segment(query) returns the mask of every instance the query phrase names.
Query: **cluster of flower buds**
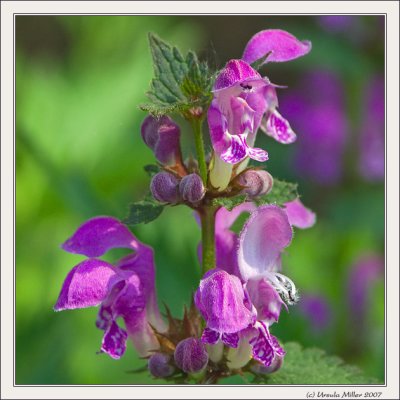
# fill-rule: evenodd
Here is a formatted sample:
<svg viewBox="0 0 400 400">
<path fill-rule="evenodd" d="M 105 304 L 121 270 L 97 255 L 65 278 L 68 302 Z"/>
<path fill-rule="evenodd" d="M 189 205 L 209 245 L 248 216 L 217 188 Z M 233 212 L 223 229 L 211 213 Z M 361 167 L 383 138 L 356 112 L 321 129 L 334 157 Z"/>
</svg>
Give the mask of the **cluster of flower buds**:
<svg viewBox="0 0 400 400">
<path fill-rule="evenodd" d="M 206 191 L 202 179 L 196 172 L 188 173 L 189 168 L 183 163 L 180 146 L 180 127 L 170 118 L 166 116 L 158 118 L 149 115 L 143 122 L 141 127 L 142 137 L 145 143 L 153 152 L 157 160 L 162 166 L 164 170 L 154 175 L 151 181 L 150 188 L 153 197 L 160 202 L 172 204 L 185 203 L 192 205 L 197 205 L 204 197 Z"/>
<path fill-rule="evenodd" d="M 152 179 L 150 189 L 152 194 L 155 199 L 163 203 L 177 204 L 178 203 L 185 202 L 194 205 L 200 202 L 203 198 L 205 194 L 205 188 L 201 178 L 198 174 L 194 173 L 185 176 L 181 179 L 174 174 L 164 171 L 156 174 Z"/>
</svg>

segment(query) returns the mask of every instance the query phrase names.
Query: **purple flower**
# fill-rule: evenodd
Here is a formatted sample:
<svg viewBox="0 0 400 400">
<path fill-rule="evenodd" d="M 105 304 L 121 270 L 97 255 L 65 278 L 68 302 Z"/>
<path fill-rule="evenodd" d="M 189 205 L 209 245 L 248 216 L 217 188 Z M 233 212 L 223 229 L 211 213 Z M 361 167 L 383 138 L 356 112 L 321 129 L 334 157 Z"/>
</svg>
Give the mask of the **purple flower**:
<svg viewBox="0 0 400 400">
<path fill-rule="evenodd" d="M 303 56 L 311 50 L 310 42 L 301 42 L 287 32 L 279 30 L 267 30 L 258 33 L 250 40 L 245 49 L 242 60 L 230 60 L 217 77 L 213 90 L 214 98 L 208 111 L 208 121 L 211 139 L 215 155 L 210 174 L 210 179 L 213 186 L 222 190 L 226 188 L 229 183 L 232 173 L 232 167 L 223 164 L 237 164 L 249 158 L 262 162 L 268 159 L 267 152 L 254 146 L 257 131 L 260 126 L 269 136 L 282 143 L 291 143 L 297 138 L 287 120 L 282 117 L 276 109 L 278 104 L 275 87 L 267 78 L 261 77 L 249 64 L 267 55 L 265 62 L 272 61 L 278 62 L 287 61 Z M 245 166 L 246 161 L 238 171 L 239 173 Z"/>
<path fill-rule="evenodd" d="M 82 224 L 72 236 L 62 245 L 63 249 L 71 253 L 80 254 L 90 257 L 74 267 L 66 277 L 54 310 L 59 311 L 69 309 L 83 308 L 100 305 L 96 326 L 105 332 L 100 350 L 117 359 L 122 356 L 126 348 L 126 338 L 130 338 L 141 356 L 147 355 L 149 351 L 157 349 L 159 344 L 148 322 L 161 331 L 165 330 L 165 326 L 158 309 L 154 285 L 155 273 L 153 249 L 138 241 L 128 228 L 119 221 L 111 217 L 96 217 Z M 136 252 L 123 258 L 113 265 L 93 257 L 100 257 L 112 248 L 127 248 Z M 118 317 L 122 317 L 125 323 L 126 331 L 116 323 Z"/>
<path fill-rule="evenodd" d="M 385 92 L 384 79 L 381 77 L 375 77 L 369 81 L 365 91 L 364 117 L 361 130 L 360 141 L 360 150 L 359 171 L 363 178 L 368 181 L 379 181 L 384 179 L 385 171 Z"/>
<path fill-rule="evenodd" d="M 341 179 L 343 166 L 343 158 L 347 137 L 349 133 L 348 123 L 344 106 L 344 94 L 342 82 L 335 74 L 325 71 L 315 71 L 306 75 L 301 86 L 296 90 L 292 91 L 283 98 L 280 105 L 285 114 L 296 124 L 297 131 L 300 133 L 295 152 L 294 162 L 297 173 L 304 178 L 309 178 L 322 185 L 331 185 L 336 183 Z"/>
<path fill-rule="evenodd" d="M 216 269 L 206 273 L 201 281 L 198 289 L 195 294 L 195 303 L 206 322 L 207 326 L 203 333 L 202 338 L 203 342 L 209 344 L 215 344 L 220 340 L 229 347 L 237 347 L 239 339 L 238 333 L 242 330 L 252 325 L 255 321 L 255 317 L 245 293 L 243 286 L 239 278 L 234 275 L 229 274 L 225 271 Z"/>
<path fill-rule="evenodd" d="M 257 208 L 253 203 L 245 203 L 235 208 L 230 212 L 222 208 L 216 213 L 216 231 L 217 269 L 208 272 L 203 278 L 195 296 L 195 304 L 205 319 L 207 324 L 202 337 L 203 343 L 214 344 L 220 340 L 230 347 L 238 350 L 229 350 L 229 364 L 233 368 L 238 368 L 248 361 L 250 348 L 252 357 L 268 367 L 286 354 L 275 337 L 270 334 L 268 327 L 278 320 L 282 305 L 295 303 L 298 299 L 294 283 L 287 277 L 279 273 L 282 251 L 290 244 L 292 233 L 291 218 L 293 225 L 298 225 L 304 228 L 313 224 L 316 217 L 297 200 L 294 205 L 288 203 L 287 212 L 282 208 L 272 205 Z M 239 237 L 229 229 L 242 212 L 252 212 Z M 310 218 L 311 213 L 315 218 Z"/>
<path fill-rule="evenodd" d="M 248 156 L 258 161 L 266 161 L 268 157 L 267 153 L 260 149 L 255 149 L 247 144 L 247 136 L 254 131 L 255 120 L 259 120 L 266 110 L 267 105 L 263 97 L 262 89 L 269 85 L 268 80 L 263 79 L 260 74 L 244 61 L 240 60 L 230 60 L 217 77 L 213 90 L 214 98 L 208 111 L 208 120 L 212 144 L 215 152 L 222 161 L 231 164 L 236 164 Z M 250 96 L 253 107 L 247 101 Z"/>
<path fill-rule="evenodd" d="M 153 151 L 155 156 L 160 163 L 171 166 L 181 162 L 180 135 L 180 128 L 172 119 L 167 116 L 163 116 L 158 119 L 152 116 L 147 116 L 142 124 L 141 129 L 142 137 L 146 145 Z"/>
</svg>

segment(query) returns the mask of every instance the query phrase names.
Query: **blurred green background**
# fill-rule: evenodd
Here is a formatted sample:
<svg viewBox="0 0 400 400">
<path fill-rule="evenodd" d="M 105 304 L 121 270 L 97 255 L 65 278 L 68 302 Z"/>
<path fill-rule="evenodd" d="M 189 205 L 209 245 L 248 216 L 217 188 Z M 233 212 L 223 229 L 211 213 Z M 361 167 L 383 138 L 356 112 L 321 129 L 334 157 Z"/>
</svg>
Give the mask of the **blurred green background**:
<svg viewBox="0 0 400 400">
<path fill-rule="evenodd" d="M 304 295 L 323 296 L 330 309 L 328 326 L 319 330 L 313 329 L 309 316 L 298 307 L 282 313 L 279 323 L 271 330 L 282 342 L 297 341 L 306 346 L 318 346 L 360 367 L 370 375 L 384 380 L 384 272 L 368 285 L 366 311 L 363 328 L 355 338 L 354 316 L 348 303 L 349 277 L 352 266 L 366 253 L 384 256 L 384 181 L 367 182 L 357 173 L 359 127 L 365 115 L 362 110 L 364 86 L 371 76 L 384 74 L 384 21 L 382 16 L 353 17 L 352 25 L 339 29 L 327 26 L 316 16 L 57 16 L 16 16 L 16 27 L 16 371 L 16 384 L 111 384 L 158 383 L 143 373 L 126 372 L 144 365 L 130 345 L 125 356 L 119 361 L 97 354 L 103 333 L 95 328 L 96 308 L 55 314 L 52 309 L 66 273 L 83 258 L 62 252 L 60 245 L 86 219 L 98 215 L 126 216 L 128 203 L 143 197 L 148 189 L 149 179 L 142 167 L 154 162 L 151 152 L 140 139 L 140 125 L 145 116 L 137 107 L 144 101 L 152 74 L 151 59 L 147 44 L 147 32 L 152 31 L 185 51 L 195 49 L 214 69 L 221 68 L 229 58 L 240 58 L 245 45 L 252 35 L 262 29 L 280 28 L 313 42 L 313 50 L 308 56 L 290 63 L 268 65 L 267 74 L 273 82 L 291 87 L 298 85 L 307 71 L 317 68 L 328 68 L 335 71 L 343 82 L 345 93 L 344 109 L 350 126 L 344 161 L 344 174 L 339 183 L 326 187 L 296 175 L 291 166 L 292 150 L 260 135 L 258 144 L 269 151 L 268 169 L 278 178 L 298 180 L 305 204 L 317 212 L 318 224 L 311 229 L 297 232 L 284 260 L 283 272 L 291 277 Z M 184 302 L 188 304 L 201 276 L 195 250 L 201 235 L 190 211 L 181 207 L 169 207 L 155 222 L 133 229 L 138 238 L 156 248 L 158 299 L 167 303 L 176 315 L 181 315 Z M 186 155 L 191 152 L 190 129 L 182 123 Z"/>
</svg>

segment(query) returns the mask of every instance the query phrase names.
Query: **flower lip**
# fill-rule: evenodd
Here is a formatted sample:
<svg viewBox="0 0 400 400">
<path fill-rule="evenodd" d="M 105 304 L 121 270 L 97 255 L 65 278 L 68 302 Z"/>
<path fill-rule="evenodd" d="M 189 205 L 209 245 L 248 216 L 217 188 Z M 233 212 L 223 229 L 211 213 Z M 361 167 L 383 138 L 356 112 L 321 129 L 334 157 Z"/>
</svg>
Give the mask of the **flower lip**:
<svg viewBox="0 0 400 400">
<path fill-rule="evenodd" d="M 246 90 L 250 90 L 255 86 L 259 87 L 267 85 L 269 81 L 262 78 L 260 74 L 249 65 L 249 64 L 242 60 L 237 59 L 228 61 L 228 62 L 224 68 L 220 73 L 216 79 L 213 90 L 214 93 L 226 89 L 233 87 L 233 86 L 242 84 L 241 89 Z"/>
<path fill-rule="evenodd" d="M 253 279 L 257 279 L 269 276 L 275 266 L 282 251 L 290 244 L 292 237 L 292 229 L 285 211 L 279 207 L 274 205 L 268 205 L 260 207 L 252 213 L 244 227 L 239 237 L 238 258 L 238 264 L 242 279 L 246 280 Z"/>
</svg>

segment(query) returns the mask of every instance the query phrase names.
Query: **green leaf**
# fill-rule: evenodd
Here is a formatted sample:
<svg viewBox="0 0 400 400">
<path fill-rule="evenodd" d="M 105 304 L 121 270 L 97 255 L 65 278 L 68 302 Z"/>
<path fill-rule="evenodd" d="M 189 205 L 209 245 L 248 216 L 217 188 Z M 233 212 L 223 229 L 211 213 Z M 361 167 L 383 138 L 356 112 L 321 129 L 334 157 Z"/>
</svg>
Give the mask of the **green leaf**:
<svg viewBox="0 0 400 400">
<path fill-rule="evenodd" d="M 254 203 L 259 206 L 261 205 L 274 203 L 278 205 L 282 205 L 287 202 L 294 200 L 299 196 L 297 189 L 298 184 L 283 181 L 276 179 L 274 179 L 273 187 L 271 192 L 254 200 Z"/>
<path fill-rule="evenodd" d="M 149 37 L 150 48 L 153 60 L 154 74 L 155 75 L 151 82 L 150 89 L 147 95 L 151 102 L 148 104 L 142 104 L 139 108 L 156 116 L 167 114 L 174 112 L 179 112 L 186 116 L 190 115 L 190 109 L 201 109 L 202 113 L 207 109 L 212 97 L 211 89 L 213 80 L 213 77 L 208 68 L 207 64 L 198 60 L 197 55 L 190 50 L 185 58 L 178 49 L 165 42 L 155 35 L 150 32 Z"/>
<path fill-rule="evenodd" d="M 144 200 L 130 204 L 129 209 L 128 216 L 122 221 L 128 225 L 136 225 L 142 223 L 148 223 L 154 220 L 159 217 L 165 207 L 166 206 L 152 199 L 149 198 Z"/>
<path fill-rule="evenodd" d="M 144 170 L 147 172 L 150 177 L 154 177 L 153 176 L 161 171 L 161 169 L 158 165 L 154 164 L 144 165 Z"/>
<path fill-rule="evenodd" d="M 304 349 L 297 343 L 286 343 L 284 347 L 286 354 L 283 365 L 277 372 L 266 376 L 256 378 L 256 381 L 269 384 L 283 384 L 287 385 L 300 384 L 331 384 L 335 385 L 344 384 L 384 384 L 377 379 L 365 376 L 361 370 L 357 367 L 345 364 L 339 357 L 333 356 L 329 356 L 322 350 L 315 348 Z"/>
<path fill-rule="evenodd" d="M 230 211 L 235 207 L 241 204 L 247 200 L 247 196 L 245 195 L 240 195 L 238 196 L 226 198 L 220 197 L 222 198 L 216 198 L 212 200 L 212 205 L 215 206 L 220 206 L 224 207 L 228 210 Z"/>
</svg>

